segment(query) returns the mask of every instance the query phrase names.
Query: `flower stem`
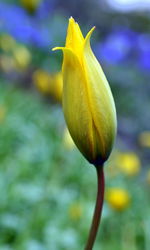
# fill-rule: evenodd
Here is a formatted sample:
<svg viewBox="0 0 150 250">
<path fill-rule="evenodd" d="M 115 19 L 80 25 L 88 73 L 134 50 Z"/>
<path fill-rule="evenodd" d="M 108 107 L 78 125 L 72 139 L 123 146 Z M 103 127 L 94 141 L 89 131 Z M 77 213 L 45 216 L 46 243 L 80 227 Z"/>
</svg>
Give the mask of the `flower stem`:
<svg viewBox="0 0 150 250">
<path fill-rule="evenodd" d="M 96 237 L 100 221 L 102 211 L 104 195 L 104 185 L 105 187 L 104 176 L 103 167 L 96 167 L 97 175 L 97 197 L 95 207 L 95 211 L 94 211 L 92 223 L 86 247 L 85 246 L 85 250 L 92 250 Z"/>
</svg>

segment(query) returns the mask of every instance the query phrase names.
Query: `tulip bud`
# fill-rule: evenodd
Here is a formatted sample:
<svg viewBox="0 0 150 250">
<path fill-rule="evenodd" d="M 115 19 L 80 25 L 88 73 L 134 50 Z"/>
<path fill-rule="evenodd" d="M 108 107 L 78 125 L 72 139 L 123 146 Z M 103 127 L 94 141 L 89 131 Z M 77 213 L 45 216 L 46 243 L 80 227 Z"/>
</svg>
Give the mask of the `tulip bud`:
<svg viewBox="0 0 150 250">
<path fill-rule="evenodd" d="M 70 133 L 74 141 L 78 148 L 88 161 L 96 166 L 101 165 L 107 160 L 111 152 L 116 133 L 116 111 L 114 102 L 110 88 L 100 65 L 93 53 L 90 46 L 90 38 L 95 26 L 88 33 L 85 38 L 83 36 L 79 26 L 72 17 L 69 20 L 68 30 L 67 34 L 65 47 L 57 47 L 52 50 L 62 49 L 64 54 L 63 65 L 62 69 L 63 75 L 63 107 L 65 119 Z"/>
</svg>

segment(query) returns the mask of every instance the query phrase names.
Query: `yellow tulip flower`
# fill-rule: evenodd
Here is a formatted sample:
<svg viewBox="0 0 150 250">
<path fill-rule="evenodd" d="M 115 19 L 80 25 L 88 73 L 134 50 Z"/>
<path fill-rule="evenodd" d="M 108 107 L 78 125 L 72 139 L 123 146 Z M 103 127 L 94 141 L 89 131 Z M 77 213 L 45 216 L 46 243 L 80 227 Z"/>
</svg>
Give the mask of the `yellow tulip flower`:
<svg viewBox="0 0 150 250">
<path fill-rule="evenodd" d="M 64 57 L 62 70 L 63 74 L 63 108 L 66 121 L 69 131 L 75 143 L 81 152 L 89 162 L 95 165 L 102 165 L 108 158 L 112 149 L 116 133 L 116 111 L 114 102 L 110 88 L 105 76 L 99 63 L 93 53 L 90 46 L 90 37 L 95 28 L 94 26 L 88 33 L 85 38 L 83 36 L 79 26 L 71 16 L 69 22 L 65 47 L 57 47 L 52 50 L 63 49 Z"/>
</svg>

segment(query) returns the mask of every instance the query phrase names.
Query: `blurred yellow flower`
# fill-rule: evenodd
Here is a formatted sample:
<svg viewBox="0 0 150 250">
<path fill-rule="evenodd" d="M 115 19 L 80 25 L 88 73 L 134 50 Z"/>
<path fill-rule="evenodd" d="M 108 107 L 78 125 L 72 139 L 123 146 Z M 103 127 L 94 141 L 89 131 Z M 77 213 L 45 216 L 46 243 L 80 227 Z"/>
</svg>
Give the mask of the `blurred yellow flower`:
<svg viewBox="0 0 150 250">
<path fill-rule="evenodd" d="M 124 189 L 120 188 L 110 188 L 106 190 L 106 194 L 105 198 L 108 203 L 113 209 L 117 211 L 121 211 L 125 209 L 129 206 L 130 200 L 130 196 L 128 192 Z"/>
<path fill-rule="evenodd" d="M 37 9 L 41 1 L 42 0 L 20 0 L 21 3 L 23 7 L 27 10 L 32 13 L 33 12 Z"/>
<path fill-rule="evenodd" d="M 49 94 L 49 75 L 48 73 L 44 71 L 39 69 L 40 70 L 36 70 L 33 74 L 33 81 L 35 85 L 38 89 L 38 90 L 44 94 Z"/>
<path fill-rule="evenodd" d="M 150 147 L 150 131 L 146 131 L 142 132 L 139 136 L 139 142 L 141 146 L 146 147 Z"/>
<path fill-rule="evenodd" d="M 10 51 L 15 48 L 16 44 L 16 42 L 11 36 L 7 34 L 3 34 L 0 38 L 0 48 L 3 50 L 7 52 Z"/>
<path fill-rule="evenodd" d="M 69 132 L 67 128 L 67 126 L 64 131 L 63 138 L 63 142 L 65 147 L 70 150 L 74 148 L 75 146 L 75 145 Z"/>
<path fill-rule="evenodd" d="M 141 167 L 140 159 L 139 158 L 137 154 L 136 156 L 136 154 L 132 152 L 127 152 L 129 153 L 118 153 L 116 160 L 117 167 L 118 167 L 121 172 L 129 176 L 133 176 L 137 175 L 140 171 Z"/>
<path fill-rule="evenodd" d="M 25 69 L 29 66 L 31 59 L 31 54 L 30 52 L 26 47 L 18 45 L 18 46 L 15 47 L 12 52 L 13 54 L 14 59 L 16 64 L 16 68 L 20 70 L 24 70 Z"/>
<path fill-rule="evenodd" d="M 71 204 L 70 208 L 69 206 L 69 212 L 68 210 L 70 218 L 73 220 L 77 220 L 81 218 L 82 214 L 82 207 L 80 203 L 74 202 L 76 203 Z"/>
<path fill-rule="evenodd" d="M 35 85 L 38 89 L 38 90 L 44 94 L 52 96 L 56 101 L 61 102 L 62 96 L 62 88 L 63 84 L 62 80 L 62 76 L 61 72 L 51 74 L 45 71 L 38 69 L 40 70 L 35 71 L 33 75 L 33 81 Z"/>
</svg>

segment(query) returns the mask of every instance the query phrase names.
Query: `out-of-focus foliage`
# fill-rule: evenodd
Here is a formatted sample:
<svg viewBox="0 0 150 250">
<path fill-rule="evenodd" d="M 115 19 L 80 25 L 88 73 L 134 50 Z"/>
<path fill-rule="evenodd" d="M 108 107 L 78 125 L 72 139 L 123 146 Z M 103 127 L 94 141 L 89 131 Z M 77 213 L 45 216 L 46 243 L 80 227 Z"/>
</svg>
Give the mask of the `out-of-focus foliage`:
<svg viewBox="0 0 150 250">
<path fill-rule="evenodd" d="M 39 0 L 1 0 L 0 5 L 0 198 L 0 250 L 58 250 L 69 249 L 76 250 L 83 249 L 89 227 L 94 206 L 96 183 L 96 175 L 94 169 L 83 158 L 70 138 L 64 121 L 61 106 L 62 84 L 61 72 L 62 54 L 51 52 L 52 47 L 65 43 L 66 30 L 69 16 L 73 16 L 79 23 L 85 35 L 92 26 L 96 25 L 96 30 L 92 39 L 92 47 L 103 68 L 111 87 L 116 104 L 118 119 L 118 135 L 114 151 L 105 167 L 106 183 L 105 201 L 102 219 L 102 224 L 94 250 L 149 250 L 150 242 L 150 198 L 149 194 L 150 182 L 150 100 L 149 96 L 150 90 L 149 80 L 150 76 L 150 18 L 147 11 L 123 12 L 116 11 L 110 7 L 107 1 L 87 0 L 79 1 Z"/>
<path fill-rule="evenodd" d="M 4 83 L 0 87 L 0 160 L 1 164 L 0 173 L 0 195 L 1 199 L 0 212 L 0 249 L 28 250 L 71 249 L 77 250 L 84 247 L 92 214 L 96 185 L 96 174 L 93 167 L 89 165 L 78 151 L 70 138 L 63 119 L 61 107 L 57 104 L 53 105 L 44 101 L 36 92 L 20 90 L 10 85 L 6 87 Z M 150 180 L 150 175 L 149 170 L 140 169 L 134 174 L 126 173 L 127 165 L 133 167 L 138 163 L 140 167 L 145 167 L 139 162 L 137 153 L 122 152 L 114 151 L 110 160 L 105 167 L 106 181 L 105 203 L 103 213 L 101 229 L 96 244 L 95 249 L 106 249 L 111 250 L 130 249 L 143 249 L 148 250 L 150 216 L 149 218 L 150 202 L 149 192 Z M 117 166 L 125 164 L 125 171 Z M 127 157 L 128 161 L 122 159 Z"/>
</svg>

